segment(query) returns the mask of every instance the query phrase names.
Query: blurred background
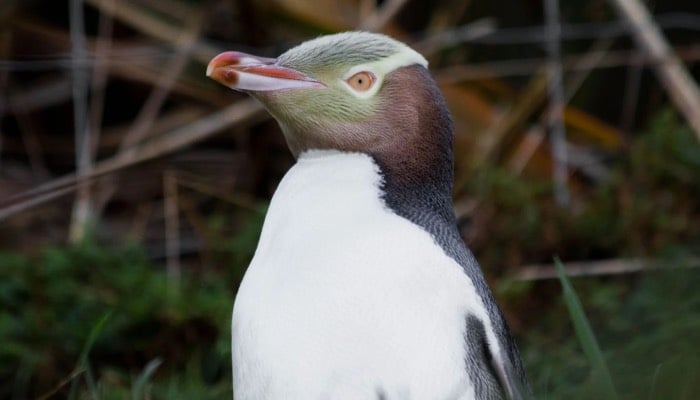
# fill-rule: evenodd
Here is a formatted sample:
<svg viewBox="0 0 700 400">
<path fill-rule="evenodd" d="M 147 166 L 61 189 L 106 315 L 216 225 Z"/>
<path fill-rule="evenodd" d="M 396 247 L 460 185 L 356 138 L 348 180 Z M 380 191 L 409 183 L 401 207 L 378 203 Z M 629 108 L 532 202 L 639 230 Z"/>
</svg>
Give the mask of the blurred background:
<svg viewBox="0 0 700 400">
<path fill-rule="evenodd" d="M 269 199 L 281 177 L 294 162 L 275 123 L 258 104 L 205 78 L 206 63 L 219 52 L 231 49 L 273 57 L 306 39 L 352 28 L 384 32 L 410 44 L 425 55 L 455 117 L 456 176 L 454 200 L 463 238 L 476 254 L 517 339 L 536 396 L 547 399 L 615 398 L 600 383 L 610 378 L 620 399 L 700 399 L 700 109 L 700 1 L 576 0 L 569 1 L 281 0 L 2 0 L 0 8 L 0 398 L 230 399 L 229 320 L 236 289 L 254 250 Z M 556 255 L 564 262 L 601 349 L 608 373 L 595 368 L 566 307 L 552 261 Z"/>
</svg>

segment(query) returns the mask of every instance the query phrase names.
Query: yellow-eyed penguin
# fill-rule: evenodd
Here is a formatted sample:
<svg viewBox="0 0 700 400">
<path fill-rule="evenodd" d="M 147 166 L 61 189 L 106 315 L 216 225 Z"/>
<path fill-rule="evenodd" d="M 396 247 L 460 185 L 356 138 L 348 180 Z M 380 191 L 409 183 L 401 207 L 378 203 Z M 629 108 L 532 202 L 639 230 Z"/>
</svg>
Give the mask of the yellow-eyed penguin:
<svg viewBox="0 0 700 400">
<path fill-rule="evenodd" d="M 384 35 L 365 32 L 346 32 L 309 40 L 273 59 L 231 51 L 220 54 L 209 63 L 206 75 L 233 89 L 246 92 L 261 102 L 280 125 L 290 149 L 297 160 L 281 182 L 270 203 L 257 249 L 238 291 L 231 319 L 234 400 L 422 400 L 525 399 L 531 396 L 518 351 L 478 265 L 460 237 L 452 207 L 453 163 L 453 126 L 445 101 L 429 72 L 426 59 L 406 45 Z"/>
</svg>

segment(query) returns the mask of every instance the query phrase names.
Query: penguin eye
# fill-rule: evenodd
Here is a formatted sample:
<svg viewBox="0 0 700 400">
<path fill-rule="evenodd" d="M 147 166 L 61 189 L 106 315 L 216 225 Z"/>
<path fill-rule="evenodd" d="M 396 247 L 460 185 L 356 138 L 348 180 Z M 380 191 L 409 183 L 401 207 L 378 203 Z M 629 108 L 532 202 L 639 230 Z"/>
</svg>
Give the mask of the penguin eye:
<svg viewBox="0 0 700 400">
<path fill-rule="evenodd" d="M 353 75 L 349 78 L 346 81 L 351 88 L 358 92 L 365 92 L 372 88 L 377 78 L 370 72 L 366 71 L 362 71 Z"/>
</svg>

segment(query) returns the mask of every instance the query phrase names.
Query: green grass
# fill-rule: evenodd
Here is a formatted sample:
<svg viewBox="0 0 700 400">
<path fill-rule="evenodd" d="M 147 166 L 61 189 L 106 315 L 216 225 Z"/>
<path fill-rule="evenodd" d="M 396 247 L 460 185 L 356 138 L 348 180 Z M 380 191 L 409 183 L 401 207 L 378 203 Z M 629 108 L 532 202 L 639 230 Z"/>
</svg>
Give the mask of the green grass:
<svg viewBox="0 0 700 400">
<path fill-rule="evenodd" d="M 562 277 L 563 295 L 556 298 L 555 303 L 520 340 L 523 355 L 535 392 L 543 399 L 627 399 L 689 400 L 700 398 L 700 290 L 700 269 L 670 268 L 666 270 L 651 271 L 638 275 L 609 278 L 578 278 L 572 282 Z M 531 291 L 551 289 L 550 283 L 542 283 L 531 287 Z"/>
<path fill-rule="evenodd" d="M 0 398 L 22 399 L 38 397 L 57 389 L 58 395 L 69 398 L 101 398 L 100 392 L 119 399 L 123 392 L 134 398 L 146 398 L 145 392 L 164 393 L 169 390 L 194 396 L 189 398 L 220 398 L 206 395 L 209 388 L 215 393 L 230 392 L 229 324 L 235 281 L 227 281 L 225 275 L 211 273 L 196 275 L 185 273 L 180 290 L 175 293 L 169 289 L 165 274 L 149 262 L 141 250 L 134 246 L 111 250 L 87 242 L 73 248 L 50 248 L 34 258 L 0 253 L 0 343 Z M 201 390 L 196 396 L 192 391 L 193 386 Z M 153 360 L 160 360 L 158 367 Z"/>
<path fill-rule="evenodd" d="M 617 400 L 618 396 L 609 370 L 595 335 L 591 327 L 580 300 L 567 276 L 565 272 L 564 267 L 559 259 L 555 257 L 555 264 L 558 276 L 563 289 L 563 298 L 573 325 L 575 333 L 583 351 L 591 366 L 591 377 L 596 386 L 600 388 L 602 398 L 613 400 Z"/>
</svg>

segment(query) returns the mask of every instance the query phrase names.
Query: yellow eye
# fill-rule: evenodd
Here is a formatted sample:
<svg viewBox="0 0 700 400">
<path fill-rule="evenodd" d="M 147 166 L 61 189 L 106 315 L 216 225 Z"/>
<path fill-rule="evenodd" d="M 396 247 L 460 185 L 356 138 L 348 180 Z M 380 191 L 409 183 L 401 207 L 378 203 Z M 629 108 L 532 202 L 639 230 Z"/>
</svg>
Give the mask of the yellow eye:
<svg viewBox="0 0 700 400">
<path fill-rule="evenodd" d="M 346 81 L 350 87 L 359 92 L 365 92 L 369 90 L 374 84 L 376 80 L 375 76 L 371 73 L 366 71 L 362 71 L 355 74 L 350 77 Z"/>
</svg>

